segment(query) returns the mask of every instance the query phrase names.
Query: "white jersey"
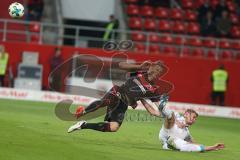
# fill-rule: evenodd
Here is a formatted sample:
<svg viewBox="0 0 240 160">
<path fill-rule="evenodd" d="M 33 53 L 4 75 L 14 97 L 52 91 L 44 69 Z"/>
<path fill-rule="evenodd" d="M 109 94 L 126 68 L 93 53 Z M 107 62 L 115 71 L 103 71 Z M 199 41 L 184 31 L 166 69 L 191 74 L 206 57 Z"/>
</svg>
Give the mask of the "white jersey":
<svg viewBox="0 0 240 160">
<path fill-rule="evenodd" d="M 173 127 L 170 129 L 166 129 L 164 125 L 164 123 L 160 131 L 159 136 L 160 140 L 164 143 L 163 144 L 167 142 L 167 140 L 169 137 L 183 139 L 181 140 L 186 140 L 190 138 L 191 137 L 188 127 L 182 127 L 184 128 L 177 127 L 179 126 L 175 123 Z M 175 118 L 175 122 L 177 121 L 182 123 L 185 124 L 185 120 L 184 116 L 183 116 L 176 112 L 174 112 Z"/>
<path fill-rule="evenodd" d="M 163 149 L 169 149 L 169 145 L 170 146 L 175 149 L 180 151 L 193 152 L 199 152 L 204 151 L 204 146 L 202 145 L 190 143 L 188 143 L 192 140 L 188 127 L 184 125 L 180 127 L 178 126 L 176 122 L 180 122 L 180 124 L 186 124 L 184 116 L 183 116 L 176 112 L 169 111 L 170 114 L 174 113 L 175 117 L 175 122 L 172 128 L 168 129 L 165 128 L 164 123 L 160 131 L 159 135 L 159 139 L 162 141 L 163 145 Z"/>
</svg>

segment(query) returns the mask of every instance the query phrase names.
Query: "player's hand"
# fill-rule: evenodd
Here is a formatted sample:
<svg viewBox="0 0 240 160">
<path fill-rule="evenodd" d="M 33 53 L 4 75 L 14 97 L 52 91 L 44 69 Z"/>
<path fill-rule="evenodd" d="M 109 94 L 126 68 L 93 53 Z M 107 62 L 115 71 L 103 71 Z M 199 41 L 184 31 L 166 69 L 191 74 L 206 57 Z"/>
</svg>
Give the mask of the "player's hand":
<svg viewBox="0 0 240 160">
<path fill-rule="evenodd" d="M 161 95 L 158 108 L 160 111 L 165 107 L 169 99 L 169 96 L 168 95 L 164 93 L 164 94 Z"/>
<path fill-rule="evenodd" d="M 152 63 L 153 62 L 147 61 L 145 61 L 140 65 L 140 69 L 143 70 L 148 70 Z"/>
<path fill-rule="evenodd" d="M 216 144 L 217 148 L 225 148 L 225 144 L 221 143 L 218 143 Z"/>
<path fill-rule="evenodd" d="M 216 144 L 215 145 L 215 150 L 220 150 L 225 148 L 225 145 L 222 143 L 218 143 Z"/>
</svg>

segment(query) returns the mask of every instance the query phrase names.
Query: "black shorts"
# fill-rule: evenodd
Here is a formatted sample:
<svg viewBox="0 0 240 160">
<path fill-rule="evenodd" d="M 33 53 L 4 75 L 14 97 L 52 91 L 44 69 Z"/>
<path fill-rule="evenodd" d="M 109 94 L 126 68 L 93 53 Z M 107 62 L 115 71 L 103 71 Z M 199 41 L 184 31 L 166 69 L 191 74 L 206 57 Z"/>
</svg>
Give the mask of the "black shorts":
<svg viewBox="0 0 240 160">
<path fill-rule="evenodd" d="M 225 93 L 226 92 L 219 92 L 213 91 L 212 94 L 212 99 L 215 99 L 219 97 L 220 99 L 224 99 Z"/>
<path fill-rule="evenodd" d="M 128 108 L 128 105 L 121 100 L 119 100 L 118 104 L 115 106 L 108 106 L 107 111 L 107 113 L 105 117 L 104 121 L 112 122 L 116 122 L 120 125 L 121 125 L 124 119 L 125 114 Z"/>
<path fill-rule="evenodd" d="M 128 108 L 128 104 L 121 99 L 121 90 L 119 86 L 114 86 L 111 90 L 107 92 L 105 96 L 103 97 L 102 101 L 107 108 L 107 112 L 104 120 L 110 122 L 116 122 L 120 124 L 118 125 L 121 125 L 124 119 L 125 113 L 126 112 Z"/>
</svg>

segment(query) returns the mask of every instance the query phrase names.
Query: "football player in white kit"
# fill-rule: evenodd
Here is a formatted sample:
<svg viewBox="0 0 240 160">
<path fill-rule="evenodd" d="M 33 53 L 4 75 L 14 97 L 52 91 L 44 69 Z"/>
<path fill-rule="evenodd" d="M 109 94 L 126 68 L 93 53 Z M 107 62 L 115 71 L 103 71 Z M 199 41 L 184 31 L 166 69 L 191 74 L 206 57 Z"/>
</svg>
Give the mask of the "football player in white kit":
<svg viewBox="0 0 240 160">
<path fill-rule="evenodd" d="M 198 116 L 197 112 L 191 109 L 187 109 L 182 115 L 176 112 L 167 109 L 165 106 L 168 100 L 168 96 L 167 95 L 163 95 L 158 103 L 151 103 L 150 101 L 146 100 L 141 100 L 141 101 L 147 110 L 153 115 L 158 117 L 162 117 L 164 118 L 164 122 L 159 134 L 159 138 L 163 145 L 163 149 L 173 149 L 181 151 L 192 152 L 200 152 L 207 151 L 220 150 L 224 148 L 224 144 L 220 143 L 218 143 L 212 146 L 203 146 L 205 145 L 195 143 L 192 138 L 189 131 L 189 127 L 195 122 Z M 158 105 L 158 109 L 154 109 L 157 107 Z"/>
</svg>

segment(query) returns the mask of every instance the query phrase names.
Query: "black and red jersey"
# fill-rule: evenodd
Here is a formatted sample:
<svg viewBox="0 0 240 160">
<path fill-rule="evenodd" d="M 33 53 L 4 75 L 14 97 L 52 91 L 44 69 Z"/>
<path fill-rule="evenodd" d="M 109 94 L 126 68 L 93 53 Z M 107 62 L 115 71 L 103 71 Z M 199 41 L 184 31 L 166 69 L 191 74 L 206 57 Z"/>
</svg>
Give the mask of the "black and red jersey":
<svg viewBox="0 0 240 160">
<path fill-rule="evenodd" d="M 128 104 L 134 108 L 137 106 L 137 101 L 142 99 L 145 98 L 149 99 L 154 102 L 159 101 L 159 99 L 162 93 L 162 91 L 166 91 L 166 89 L 161 90 L 160 86 L 158 85 L 159 83 L 158 81 L 154 82 L 150 82 L 148 79 L 148 74 L 145 72 L 135 72 L 130 74 L 131 75 L 129 79 L 121 86 L 120 87 L 121 93 L 124 97 L 125 95 L 125 100 Z"/>
</svg>

